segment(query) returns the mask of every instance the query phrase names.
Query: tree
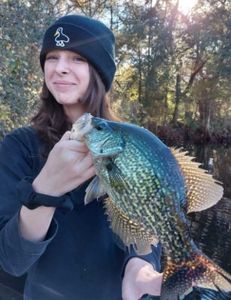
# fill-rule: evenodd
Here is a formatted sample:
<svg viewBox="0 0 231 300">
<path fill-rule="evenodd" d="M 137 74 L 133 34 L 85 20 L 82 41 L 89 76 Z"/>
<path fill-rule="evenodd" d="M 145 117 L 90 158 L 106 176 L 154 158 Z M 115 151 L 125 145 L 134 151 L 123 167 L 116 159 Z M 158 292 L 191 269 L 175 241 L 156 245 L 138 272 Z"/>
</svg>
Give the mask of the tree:
<svg viewBox="0 0 231 300">
<path fill-rule="evenodd" d="M 7 0 L 0 3 L 1 30 L 2 40 L 0 46 L 0 97 L 1 101 L 0 105 L 1 109 L 0 137 L 15 126 L 19 126 L 28 122 L 33 111 L 37 103 L 38 95 L 41 84 L 42 76 L 39 64 L 39 51 L 44 30 L 51 22 L 58 13 L 57 7 L 64 5 L 57 1 L 41 1 L 32 0 L 28 1 L 24 0 Z"/>
<path fill-rule="evenodd" d="M 0 6 L 2 42 L 0 56 L 0 79 L 1 113 L 0 132 L 4 133 L 14 127 L 27 123 L 36 106 L 42 76 L 38 61 L 39 50 L 44 29 L 49 25 L 56 16 L 70 12 L 75 12 L 92 16 L 105 22 L 114 32 L 116 36 L 116 53 L 117 71 L 113 88 L 111 94 L 112 105 L 119 115 L 125 119 L 145 126 L 153 130 L 161 126 L 168 124 L 173 127 L 181 126 L 199 128 L 207 132 L 211 136 L 215 130 L 222 131 L 225 123 L 226 133 L 230 125 L 230 100 L 231 52 L 231 2 L 224 0 L 200 0 L 189 15 L 185 15 L 179 10 L 178 1 L 162 0 L 125 1 L 105 0 L 84 1 L 70 0 L 46 0 L 41 3 L 35 0 L 3 0 Z"/>
</svg>

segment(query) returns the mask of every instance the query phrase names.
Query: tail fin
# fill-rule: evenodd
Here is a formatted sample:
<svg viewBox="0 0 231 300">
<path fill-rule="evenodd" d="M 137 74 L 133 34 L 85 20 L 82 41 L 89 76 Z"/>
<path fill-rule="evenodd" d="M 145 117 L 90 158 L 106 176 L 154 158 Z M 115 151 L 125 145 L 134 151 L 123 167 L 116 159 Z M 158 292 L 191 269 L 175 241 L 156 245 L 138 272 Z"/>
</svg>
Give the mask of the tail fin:
<svg viewBox="0 0 231 300">
<path fill-rule="evenodd" d="M 161 300 L 174 300 L 181 299 L 180 297 L 187 294 L 191 291 L 192 287 L 196 286 L 210 289 L 215 290 L 222 292 L 231 292 L 231 275 L 226 272 L 204 255 L 198 251 L 196 252 L 192 252 L 190 256 L 179 264 L 168 260 L 164 270 L 164 274 L 162 290 L 161 295 Z"/>
</svg>

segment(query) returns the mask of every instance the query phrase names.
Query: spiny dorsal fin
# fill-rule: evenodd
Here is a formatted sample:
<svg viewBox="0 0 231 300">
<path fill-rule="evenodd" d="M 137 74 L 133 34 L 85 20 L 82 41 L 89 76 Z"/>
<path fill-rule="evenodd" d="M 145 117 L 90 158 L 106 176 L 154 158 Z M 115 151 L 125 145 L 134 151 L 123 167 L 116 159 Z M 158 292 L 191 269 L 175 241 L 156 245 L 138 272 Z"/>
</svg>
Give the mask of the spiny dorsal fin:
<svg viewBox="0 0 231 300">
<path fill-rule="evenodd" d="M 214 179 L 211 174 L 208 174 L 206 170 L 199 168 L 200 164 L 196 162 L 192 161 L 193 157 L 186 155 L 186 152 L 176 149 L 171 148 L 171 151 L 175 157 L 178 162 L 183 174 L 185 178 L 186 185 L 187 191 L 187 213 L 194 212 L 204 210 L 214 205 L 222 198 L 223 194 L 223 188 L 221 185 L 221 183 Z"/>
<path fill-rule="evenodd" d="M 149 231 L 145 229 L 140 225 L 136 223 L 129 219 L 123 211 L 115 205 L 113 201 L 108 197 L 104 202 L 107 215 L 108 215 L 112 230 L 121 239 L 125 246 L 129 247 L 129 249 L 132 244 L 137 254 L 144 255 L 152 252 L 151 245 L 156 245 L 158 242 L 157 238 L 152 235 Z"/>
</svg>

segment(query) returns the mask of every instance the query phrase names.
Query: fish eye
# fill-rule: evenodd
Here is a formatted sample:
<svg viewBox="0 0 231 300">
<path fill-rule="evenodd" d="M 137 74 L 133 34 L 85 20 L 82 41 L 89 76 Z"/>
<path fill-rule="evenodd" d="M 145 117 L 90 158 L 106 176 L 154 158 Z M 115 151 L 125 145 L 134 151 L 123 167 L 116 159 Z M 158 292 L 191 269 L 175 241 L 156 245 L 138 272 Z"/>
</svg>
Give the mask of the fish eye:
<svg viewBox="0 0 231 300">
<path fill-rule="evenodd" d="M 98 125 L 94 127 L 96 128 L 95 129 L 99 131 L 103 129 L 102 126 Z"/>
<path fill-rule="evenodd" d="M 99 131 L 104 129 L 107 128 L 107 124 L 104 122 L 100 122 L 97 124 L 95 124 L 95 129 Z"/>
</svg>

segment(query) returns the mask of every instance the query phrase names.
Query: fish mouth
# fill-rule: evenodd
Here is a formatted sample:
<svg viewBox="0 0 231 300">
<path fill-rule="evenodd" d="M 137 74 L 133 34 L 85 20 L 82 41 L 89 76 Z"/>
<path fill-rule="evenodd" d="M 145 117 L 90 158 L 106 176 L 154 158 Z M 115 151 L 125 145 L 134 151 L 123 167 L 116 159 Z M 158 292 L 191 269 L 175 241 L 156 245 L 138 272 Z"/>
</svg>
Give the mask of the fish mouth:
<svg viewBox="0 0 231 300">
<path fill-rule="evenodd" d="M 93 129 L 92 122 L 92 120 L 93 116 L 89 113 L 84 113 L 80 118 L 76 120 L 76 121 L 72 126 L 70 137 L 70 139 L 74 139 L 79 141 L 83 141 L 84 140 L 84 136 Z"/>
</svg>

